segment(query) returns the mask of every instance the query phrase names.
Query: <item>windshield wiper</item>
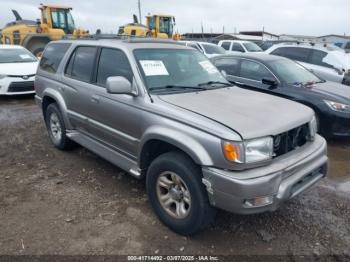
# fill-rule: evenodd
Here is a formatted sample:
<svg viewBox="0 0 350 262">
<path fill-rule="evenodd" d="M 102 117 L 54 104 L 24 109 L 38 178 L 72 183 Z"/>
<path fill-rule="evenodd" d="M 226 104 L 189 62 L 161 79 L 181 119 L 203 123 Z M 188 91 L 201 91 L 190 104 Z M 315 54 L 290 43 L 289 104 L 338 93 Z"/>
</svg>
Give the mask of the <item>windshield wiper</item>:
<svg viewBox="0 0 350 262">
<path fill-rule="evenodd" d="M 189 86 L 173 85 L 165 85 L 167 86 L 155 87 L 151 87 L 150 86 L 149 91 L 161 90 L 178 89 L 186 89 L 199 90 L 204 91 L 202 90 L 206 90 L 208 89 L 203 87 L 197 86 Z"/>
<path fill-rule="evenodd" d="M 227 86 L 232 86 L 232 84 L 226 82 L 216 81 L 210 81 L 203 83 L 197 85 L 199 86 L 218 85 L 223 85 L 229 87 Z"/>
</svg>

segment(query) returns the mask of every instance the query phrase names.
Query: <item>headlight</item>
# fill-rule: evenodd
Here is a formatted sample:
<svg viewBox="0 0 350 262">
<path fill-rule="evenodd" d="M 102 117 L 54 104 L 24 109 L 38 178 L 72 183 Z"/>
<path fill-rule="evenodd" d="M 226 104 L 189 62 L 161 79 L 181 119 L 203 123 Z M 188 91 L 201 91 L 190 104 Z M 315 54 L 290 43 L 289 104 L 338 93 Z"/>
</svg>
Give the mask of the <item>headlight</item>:
<svg viewBox="0 0 350 262">
<path fill-rule="evenodd" d="M 7 77 L 7 75 L 1 74 L 0 75 L 0 79 L 2 79 L 6 77 Z"/>
<path fill-rule="evenodd" d="M 310 135 L 311 140 L 313 140 L 315 136 L 318 131 L 318 126 L 317 121 L 315 116 L 314 115 L 312 119 L 309 123 Z"/>
<path fill-rule="evenodd" d="M 249 140 L 242 142 L 223 142 L 223 151 L 226 159 L 232 162 L 241 163 L 253 163 L 271 159 L 273 154 L 273 137 L 266 137 L 262 138 Z"/>
<path fill-rule="evenodd" d="M 328 107 L 334 111 L 341 112 L 346 112 L 350 113 L 350 105 L 348 105 L 336 102 L 325 100 L 324 101 L 328 106 Z"/>
</svg>

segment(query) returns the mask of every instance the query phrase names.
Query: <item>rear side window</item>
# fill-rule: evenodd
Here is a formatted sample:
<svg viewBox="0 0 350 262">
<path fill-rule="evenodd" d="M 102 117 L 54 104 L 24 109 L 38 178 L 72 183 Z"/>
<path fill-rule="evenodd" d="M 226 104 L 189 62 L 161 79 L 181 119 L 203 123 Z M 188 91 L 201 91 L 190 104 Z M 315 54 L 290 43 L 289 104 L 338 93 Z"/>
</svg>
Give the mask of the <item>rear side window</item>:
<svg viewBox="0 0 350 262">
<path fill-rule="evenodd" d="M 317 50 L 313 50 L 310 57 L 309 63 L 322 66 L 329 67 L 331 68 L 332 66 L 324 62 L 323 63 L 323 59 L 327 56 L 327 53 L 323 51 Z"/>
<path fill-rule="evenodd" d="M 72 55 L 66 68 L 65 74 L 70 77 L 78 80 L 86 82 L 90 82 L 92 77 L 95 59 L 96 49 L 97 51 L 96 47 L 80 46 L 82 47 L 77 47 Z"/>
<path fill-rule="evenodd" d="M 232 51 L 242 52 L 246 52 L 245 51 L 241 45 L 242 44 L 237 43 L 233 43 L 232 47 Z"/>
<path fill-rule="evenodd" d="M 239 71 L 239 60 L 237 59 L 228 58 L 225 58 L 221 59 L 217 59 L 219 60 L 215 61 L 215 65 L 220 71 L 223 70 L 225 71 L 227 75 L 237 76 Z"/>
<path fill-rule="evenodd" d="M 98 68 L 97 75 L 97 84 L 104 86 L 108 77 L 113 76 L 122 76 L 132 82 L 133 75 L 132 70 L 127 57 L 123 51 L 115 49 L 103 48 L 101 52 Z"/>
<path fill-rule="evenodd" d="M 57 71 L 58 67 L 64 56 L 71 44 L 69 43 L 54 43 L 47 45 L 47 46 L 40 61 L 40 68 L 45 71 L 52 73 L 54 73 Z"/>
<path fill-rule="evenodd" d="M 350 42 L 347 42 L 344 48 L 346 49 L 350 49 Z"/>
<path fill-rule="evenodd" d="M 278 48 L 271 53 L 271 54 L 286 57 L 290 59 L 302 62 L 308 62 L 309 54 L 310 56 L 311 49 L 307 48 L 293 47 L 280 47 L 282 48 Z"/>
<path fill-rule="evenodd" d="M 225 50 L 229 50 L 230 48 L 230 44 L 232 43 L 228 42 L 223 42 L 221 45 L 221 47 L 225 49 Z"/>
<path fill-rule="evenodd" d="M 242 60 L 241 65 L 241 71 L 240 76 L 244 78 L 250 79 L 258 81 L 262 81 L 263 78 L 274 78 L 273 76 L 267 69 L 264 65 L 251 61 L 246 60 Z"/>
</svg>

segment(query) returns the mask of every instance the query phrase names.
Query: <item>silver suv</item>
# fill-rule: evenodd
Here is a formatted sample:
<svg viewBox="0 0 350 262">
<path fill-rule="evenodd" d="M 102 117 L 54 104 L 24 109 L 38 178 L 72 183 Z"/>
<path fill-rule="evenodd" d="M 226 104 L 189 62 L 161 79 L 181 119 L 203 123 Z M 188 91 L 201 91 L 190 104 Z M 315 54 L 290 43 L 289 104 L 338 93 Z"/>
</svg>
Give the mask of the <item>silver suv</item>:
<svg viewBox="0 0 350 262">
<path fill-rule="evenodd" d="M 213 220 L 216 207 L 240 214 L 249 214 L 275 210 L 280 204 L 304 191 L 327 174 L 326 141 L 316 133 L 316 123 L 313 111 L 306 106 L 277 97 L 246 90 L 230 85 L 204 55 L 194 49 L 168 41 L 135 39 L 130 40 L 88 40 L 51 42 L 46 48 L 40 63 L 35 82 L 36 100 L 42 110 L 51 141 L 59 149 L 68 149 L 78 143 L 118 166 L 137 178 L 145 178 L 147 191 L 151 205 L 162 222 L 176 232 L 187 235 L 196 232 Z"/>
<path fill-rule="evenodd" d="M 331 46 L 333 45 L 326 46 L 319 44 L 290 43 L 289 43 L 281 43 L 273 46 L 264 52 L 270 54 L 277 55 L 289 58 L 298 62 L 322 79 L 345 84 L 350 86 L 350 56 L 344 52 L 344 50 L 336 46 Z"/>
</svg>

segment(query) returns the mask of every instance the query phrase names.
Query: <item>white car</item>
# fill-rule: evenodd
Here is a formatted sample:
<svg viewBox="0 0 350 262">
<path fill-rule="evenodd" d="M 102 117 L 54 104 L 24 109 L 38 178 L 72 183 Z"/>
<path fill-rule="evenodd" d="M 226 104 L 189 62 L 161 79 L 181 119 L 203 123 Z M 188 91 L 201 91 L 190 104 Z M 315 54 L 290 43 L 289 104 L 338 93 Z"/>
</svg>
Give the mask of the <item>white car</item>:
<svg viewBox="0 0 350 262">
<path fill-rule="evenodd" d="M 345 84 L 350 86 L 350 56 L 338 47 L 330 45 L 299 43 L 283 43 L 274 45 L 265 52 L 269 54 L 278 55 L 294 60 L 298 62 L 322 79 Z"/>
<path fill-rule="evenodd" d="M 20 46 L 12 45 L 0 45 L 0 95 L 9 95 L 30 94 L 35 93 L 34 86 L 34 81 L 36 72 L 38 65 L 38 60 L 31 52 L 24 48 Z"/>
<path fill-rule="evenodd" d="M 219 40 L 218 46 L 219 46 L 226 50 L 226 53 L 231 54 L 244 53 L 248 53 L 255 52 L 253 53 L 263 52 L 263 50 L 256 44 L 254 42 L 241 40 L 221 40 L 220 42 Z"/>
<path fill-rule="evenodd" d="M 215 44 L 206 42 L 188 41 L 180 41 L 183 43 L 187 46 L 193 47 L 201 52 L 206 56 L 209 58 L 211 58 L 215 56 L 220 55 L 226 54 L 225 50 Z"/>
</svg>

